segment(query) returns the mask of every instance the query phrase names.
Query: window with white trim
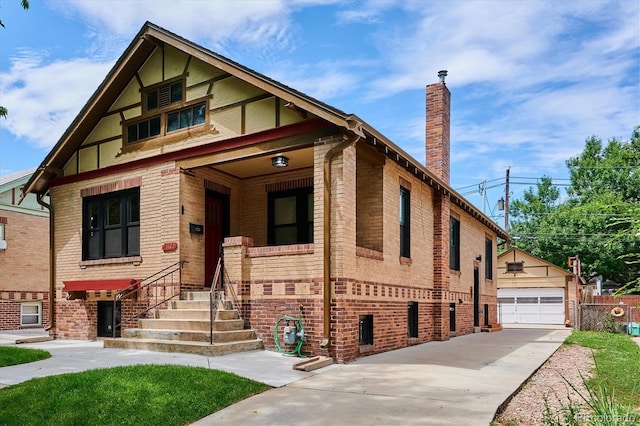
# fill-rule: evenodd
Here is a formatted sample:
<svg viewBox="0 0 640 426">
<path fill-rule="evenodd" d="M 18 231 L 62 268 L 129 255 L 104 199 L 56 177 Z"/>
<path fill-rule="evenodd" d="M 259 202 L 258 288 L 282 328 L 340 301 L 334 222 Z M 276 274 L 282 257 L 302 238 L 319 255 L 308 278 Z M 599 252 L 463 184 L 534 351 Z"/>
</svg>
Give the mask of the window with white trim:
<svg viewBox="0 0 640 426">
<path fill-rule="evenodd" d="M 20 326 L 36 326 L 42 324 L 42 302 L 23 302 L 21 305 Z"/>
</svg>

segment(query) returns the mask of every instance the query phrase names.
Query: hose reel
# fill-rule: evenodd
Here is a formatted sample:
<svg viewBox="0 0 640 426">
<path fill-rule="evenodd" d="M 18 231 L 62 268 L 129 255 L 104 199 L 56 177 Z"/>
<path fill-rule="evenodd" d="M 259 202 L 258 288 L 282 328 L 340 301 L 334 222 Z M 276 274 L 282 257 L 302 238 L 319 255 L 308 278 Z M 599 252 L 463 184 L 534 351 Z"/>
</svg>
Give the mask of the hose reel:
<svg viewBox="0 0 640 426">
<path fill-rule="evenodd" d="M 286 315 L 278 319 L 274 327 L 274 338 L 275 344 L 279 351 L 280 352 L 286 355 L 297 355 L 302 358 L 307 357 L 301 353 L 301 349 L 306 339 L 306 335 L 304 331 L 304 327 L 302 321 L 301 307 L 298 313 L 298 319 L 292 316 Z M 279 333 L 281 322 L 287 324 L 282 328 L 282 345 Z M 289 349 L 281 345 L 293 346 L 293 348 Z"/>
</svg>

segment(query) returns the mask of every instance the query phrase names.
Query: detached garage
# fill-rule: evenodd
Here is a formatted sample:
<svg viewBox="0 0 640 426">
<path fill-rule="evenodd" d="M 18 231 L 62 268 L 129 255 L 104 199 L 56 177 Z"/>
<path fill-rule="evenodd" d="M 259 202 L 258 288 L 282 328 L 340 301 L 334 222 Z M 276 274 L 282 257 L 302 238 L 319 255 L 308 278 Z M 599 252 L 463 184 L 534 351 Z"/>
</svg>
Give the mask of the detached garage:
<svg viewBox="0 0 640 426">
<path fill-rule="evenodd" d="M 575 279 L 572 273 L 535 256 L 516 248 L 512 248 L 498 256 L 498 292 L 499 321 L 504 324 L 566 324 L 573 316 L 572 310 L 575 305 L 577 298 Z"/>
<path fill-rule="evenodd" d="M 523 288 L 521 289 L 498 289 L 498 301 L 500 309 L 501 323 L 537 324 L 565 324 L 565 302 L 564 289 L 560 288 Z"/>
</svg>

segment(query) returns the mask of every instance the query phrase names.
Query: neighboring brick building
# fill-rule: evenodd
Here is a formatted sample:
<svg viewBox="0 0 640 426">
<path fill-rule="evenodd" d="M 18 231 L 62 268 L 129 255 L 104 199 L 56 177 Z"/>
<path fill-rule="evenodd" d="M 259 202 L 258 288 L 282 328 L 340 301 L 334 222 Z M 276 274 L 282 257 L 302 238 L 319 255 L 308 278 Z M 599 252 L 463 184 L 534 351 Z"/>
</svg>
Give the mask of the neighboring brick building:
<svg viewBox="0 0 640 426">
<path fill-rule="evenodd" d="M 49 318 L 49 212 L 37 202 L 36 194 L 30 194 L 18 205 L 22 186 L 28 181 L 35 169 L 0 176 L 0 330 L 10 330 L 48 326 Z M 48 196 L 43 201 L 48 202 Z"/>
<path fill-rule="evenodd" d="M 181 273 L 182 288 L 203 289 L 210 284 L 222 243 L 227 278 L 240 298 L 248 322 L 269 349 L 275 349 L 273 326 L 282 315 L 295 315 L 301 305 L 307 338 L 303 351 L 349 361 L 364 353 L 375 353 L 467 333 L 496 322 L 496 238 L 508 238 L 506 232 L 449 187 L 449 93 L 444 81 L 427 86 L 427 168 L 358 117 L 338 110 L 147 22 L 25 188 L 27 192 L 50 194 L 54 213 L 55 303 L 54 336 L 69 338 L 96 338 L 99 303 L 112 301 L 112 290 L 133 279 L 141 279 L 179 261 L 188 261 Z"/>
</svg>

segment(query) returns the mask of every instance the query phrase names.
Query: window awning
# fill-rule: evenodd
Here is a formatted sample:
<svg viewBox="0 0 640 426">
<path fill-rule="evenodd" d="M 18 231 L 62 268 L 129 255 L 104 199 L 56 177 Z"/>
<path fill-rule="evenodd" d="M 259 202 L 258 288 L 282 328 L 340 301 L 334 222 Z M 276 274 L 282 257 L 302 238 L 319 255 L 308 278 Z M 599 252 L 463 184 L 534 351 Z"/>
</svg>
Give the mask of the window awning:
<svg viewBox="0 0 640 426">
<path fill-rule="evenodd" d="M 75 291 L 102 290 L 119 290 L 128 288 L 132 285 L 131 289 L 138 288 L 132 284 L 138 283 L 138 279 L 129 278 L 124 279 L 81 280 L 75 281 L 63 281 L 64 286 L 64 290 L 68 292 Z"/>
</svg>

